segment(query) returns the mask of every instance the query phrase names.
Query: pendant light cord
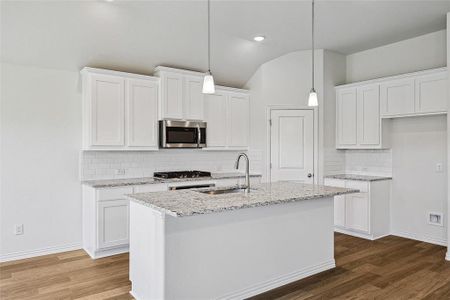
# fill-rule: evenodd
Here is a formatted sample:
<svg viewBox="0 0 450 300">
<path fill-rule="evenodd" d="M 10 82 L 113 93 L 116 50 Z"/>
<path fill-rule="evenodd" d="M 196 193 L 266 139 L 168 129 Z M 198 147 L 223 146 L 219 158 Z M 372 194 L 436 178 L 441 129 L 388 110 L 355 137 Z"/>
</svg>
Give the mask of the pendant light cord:
<svg viewBox="0 0 450 300">
<path fill-rule="evenodd" d="M 208 7 L 208 73 L 211 74 L 210 67 L 210 38 L 211 40 L 210 31 L 210 0 L 208 0 L 207 5 L 208 3 L 207 9 Z"/>
<path fill-rule="evenodd" d="M 314 8 L 315 5 L 314 0 L 312 0 L 312 89 L 314 89 L 314 82 L 315 68 L 315 64 L 314 57 L 315 59 L 314 50 L 314 21 L 315 17 Z"/>
</svg>

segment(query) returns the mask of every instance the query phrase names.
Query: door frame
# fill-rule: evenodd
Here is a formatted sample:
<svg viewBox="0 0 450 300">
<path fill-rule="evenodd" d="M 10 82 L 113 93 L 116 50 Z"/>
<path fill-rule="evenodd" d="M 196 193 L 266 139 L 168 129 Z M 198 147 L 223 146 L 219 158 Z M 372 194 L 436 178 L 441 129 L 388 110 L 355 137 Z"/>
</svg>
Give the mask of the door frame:
<svg viewBox="0 0 450 300">
<path fill-rule="evenodd" d="M 273 105 L 269 105 L 266 109 L 266 138 L 267 142 L 266 149 L 266 172 L 269 182 L 271 182 L 271 151 L 271 127 L 270 123 L 272 111 L 277 110 L 308 110 L 313 112 L 313 172 L 314 176 L 313 181 L 314 185 L 319 183 L 319 165 L 318 161 L 319 155 L 319 141 L 318 136 L 319 134 L 318 109 L 307 106 L 295 106 Z"/>
</svg>

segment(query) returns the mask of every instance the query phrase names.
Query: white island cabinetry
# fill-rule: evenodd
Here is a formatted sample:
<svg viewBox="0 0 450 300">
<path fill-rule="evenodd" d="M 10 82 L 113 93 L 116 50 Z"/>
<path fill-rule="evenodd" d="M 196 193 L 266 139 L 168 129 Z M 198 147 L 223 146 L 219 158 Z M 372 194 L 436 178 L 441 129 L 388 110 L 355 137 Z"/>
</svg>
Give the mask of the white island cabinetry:
<svg viewBox="0 0 450 300">
<path fill-rule="evenodd" d="M 353 192 L 352 190 L 285 182 L 255 185 L 253 192 L 215 195 L 203 194 L 196 191 L 179 191 L 130 195 L 130 278 L 132 285 L 132 294 L 137 300 L 154 299 L 244 299 L 334 267 L 333 196 L 339 194 Z"/>
</svg>

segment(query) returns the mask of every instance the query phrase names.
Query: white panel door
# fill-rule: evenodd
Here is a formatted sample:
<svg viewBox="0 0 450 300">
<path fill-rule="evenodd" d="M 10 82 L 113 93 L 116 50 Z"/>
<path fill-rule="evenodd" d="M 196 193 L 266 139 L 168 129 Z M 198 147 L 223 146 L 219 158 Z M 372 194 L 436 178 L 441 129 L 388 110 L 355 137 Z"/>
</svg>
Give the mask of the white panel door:
<svg viewBox="0 0 450 300">
<path fill-rule="evenodd" d="M 357 114 L 358 124 L 357 122 L 358 144 L 361 146 L 371 146 L 380 145 L 380 116 L 379 93 L 379 85 L 377 84 L 357 88 L 357 108 L 358 112 Z"/>
<path fill-rule="evenodd" d="M 357 97 L 356 88 L 352 88 L 338 91 L 337 100 L 337 146 L 357 146 Z"/>
<path fill-rule="evenodd" d="M 202 93 L 203 77 L 187 76 L 185 78 L 184 101 L 184 118 L 190 120 L 204 120 L 204 94 Z"/>
<path fill-rule="evenodd" d="M 231 94 L 228 98 L 228 140 L 228 146 L 236 148 L 244 148 L 248 147 L 249 129 L 249 103 L 248 96 L 244 96 L 236 95 Z"/>
<path fill-rule="evenodd" d="M 91 145 L 98 146 L 124 146 L 124 135 L 125 103 L 124 79 L 119 77 L 98 75 L 91 75 L 91 134 Z"/>
<path fill-rule="evenodd" d="M 369 197 L 367 193 L 358 193 L 354 194 L 349 194 L 345 196 L 346 202 L 345 204 L 346 214 L 345 224 L 347 229 L 349 229 L 369 233 Z"/>
<path fill-rule="evenodd" d="M 419 113 L 440 112 L 447 111 L 447 95 L 448 91 L 447 72 L 441 72 L 441 73 L 429 75 L 422 76 L 417 78 L 415 84 L 415 95 L 416 99 L 415 103 L 416 107 L 416 112 Z"/>
<path fill-rule="evenodd" d="M 273 110 L 271 113 L 271 170 L 271 181 L 278 181 L 284 180 L 301 181 L 308 183 L 313 183 L 314 165 L 314 136 L 313 117 L 314 115 L 312 110 Z"/>
<path fill-rule="evenodd" d="M 158 142 L 157 136 L 158 128 L 158 83 L 149 80 L 127 79 L 127 86 L 127 145 L 130 147 L 158 147 Z"/>
<path fill-rule="evenodd" d="M 183 79 L 182 75 L 176 74 L 168 73 L 162 75 L 161 79 L 162 81 L 161 85 L 162 89 L 161 99 L 162 105 L 162 118 L 177 119 L 183 119 Z"/>
<path fill-rule="evenodd" d="M 400 79 L 387 82 L 380 85 L 380 94 L 381 116 L 392 116 L 399 115 L 410 114 L 414 113 L 415 109 L 414 88 L 414 79 Z"/>
<path fill-rule="evenodd" d="M 123 245 L 127 245 L 129 241 L 129 201 L 125 199 L 119 199 L 117 200 L 99 201 L 97 207 L 98 211 L 97 240 L 99 249 Z"/>
<path fill-rule="evenodd" d="M 227 95 L 217 90 L 216 93 L 205 96 L 205 119 L 207 123 L 207 147 L 226 147 L 227 143 L 227 126 L 228 128 L 227 119 Z"/>
</svg>

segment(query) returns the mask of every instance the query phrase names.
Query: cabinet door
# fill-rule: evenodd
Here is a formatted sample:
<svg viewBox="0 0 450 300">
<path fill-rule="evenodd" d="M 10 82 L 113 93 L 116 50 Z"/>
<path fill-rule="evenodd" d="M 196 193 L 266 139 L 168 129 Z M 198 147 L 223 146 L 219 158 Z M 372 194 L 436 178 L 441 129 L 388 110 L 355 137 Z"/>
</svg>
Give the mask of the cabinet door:
<svg viewBox="0 0 450 300">
<path fill-rule="evenodd" d="M 99 75 L 91 75 L 91 145 L 96 146 L 124 146 L 125 141 L 124 139 L 125 99 L 124 84 L 125 80 L 119 77 Z"/>
<path fill-rule="evenodd" d="M 227 144 L 227 95 L 216 90 L 216 94 L 206 95 L 205 98 L 205 119 L 207 123 L 207 147 L 225 147 Z"/>
<path fill-rule="evenodd" d="M 405 115 L 414 113 L 415 109 L 414 90 L 414 79 L 399 79 L 380 84 L 380 86 L 381 116 L 388 116 Z"/>
<path fill-rule="evenodd" d="M 352 89 L 339 90 L 337 96 L 337 145 L 338 147 L 357 146 L 357 99 L 356 88 L 350 88 Z"/>
<path fill-rule="evenodd" d="M 369 195 L 366 193 L 357 193 L 355 194 L 349 194 L 345 196 L 346 201 L 345 204 L 346 216 L 345 221 L 345 225 L 347 229 L 359 231 L 369 233 Z"/>
<path fill-rule="evenodd" d="M 379 86 L 377 83 L 376 85 L 372 85 L 361 87 L 357 89 L 357 111 L 358 120 L 357 124 L 358 144 L 361 146 L 379 146 L 381 141 L 380 136 L 380 116 L 379 93 Z"/>
<path fill-rule="evenodd" d="M 203 77 L 185 76 L 184 103 L 184 118 L 190 120 L 204 120 L 204 94 L 202 93 Z"/>
<path fill-rule="evenodd" d="M 162 118 L 179 119 L 183 119 L 183 78 L 180 74 L 164 73 L 161 77 L 162 82 L 161 83 L 161 100 Z"/>
<path fill-rule="evenodd" d="M 157 147 L 158 145 L 157 135 L 158 121 L 158 84 L 155 82 L 147 80 L 129 79 L 127 81 L 127 145 L 130 147 Z"/>
<path fill-rule="evenodd" d="M 248 147 L 249 125 L 249 103 L 247 95 L 230 95 L 228 99 L 228 146 L 238 148 L 244 148 Z"/>
<path fill-rule="evenodd" d="M 448 88 L 447 73 L 446 71 L 435 74 L 422 76 L 417 78 L 415 84 L 415 98 L 416 112 L 419 113 L 440 112 L 447 111 L 447 98 Z"/>
<path fill-rule="evenodd" d="M 346 200 L 346 196 L 342 195 L 338 196 L 334 196 L 334 225 L 340 227 L 345 227 L 345 222 L 346 208 L 345 204 Z"/>
<path fill-rule="evenodd" d="M 99 201 L 97 205 L 98 210 L 97 243 L 97 248 L 102 249 L 112 247 L 122 246 L 128 245 L 129 241 L 129 201 L 125 199 L 116 199 L 118 200 Z"/>
</svg>

